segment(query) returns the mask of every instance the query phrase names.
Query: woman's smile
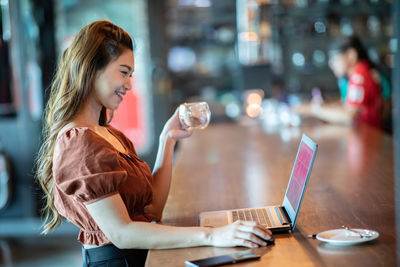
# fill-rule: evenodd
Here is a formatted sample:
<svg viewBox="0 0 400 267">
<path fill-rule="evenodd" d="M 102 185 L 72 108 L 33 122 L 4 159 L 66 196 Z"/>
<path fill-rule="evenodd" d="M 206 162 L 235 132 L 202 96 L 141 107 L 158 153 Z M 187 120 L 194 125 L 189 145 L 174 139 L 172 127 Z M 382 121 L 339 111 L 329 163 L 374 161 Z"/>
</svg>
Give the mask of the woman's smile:
<svg viewBox="0 0 400 267">
<path fill-rule="evenodd" d="M 115 93 L 119 98 L 121 103 L 123 100 L 123 98 L 126 93 L 124 93 L 120 91 L 116 91 Z"/>
</svg>

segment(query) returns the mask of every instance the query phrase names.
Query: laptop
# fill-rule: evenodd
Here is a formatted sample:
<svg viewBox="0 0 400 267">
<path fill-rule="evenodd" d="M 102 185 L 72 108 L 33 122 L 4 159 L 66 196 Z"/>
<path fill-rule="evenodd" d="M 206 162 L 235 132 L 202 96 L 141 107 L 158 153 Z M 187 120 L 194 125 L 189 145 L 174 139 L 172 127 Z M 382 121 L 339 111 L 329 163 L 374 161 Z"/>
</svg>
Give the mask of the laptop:
<svg viewBox="0 0 400 267">
<path fill-rule="evenodd" d="M 211 227 L 217 227 L 232 223 L 237 220 L 256 221 L 265 226 L 273 232 L 294 230 L 299 211 L 304 194 L 313 164 L 317 150 L 317 144 L 310 139 L 307 135 L 303 134 L 301 139 L 296 157 L 290 178 L 282 204 L 277 206 L 267 206 L 256 208 L 237 209 L 231 210 L 212 211 L 200 213 L 200 226 Z"/>
</svg>

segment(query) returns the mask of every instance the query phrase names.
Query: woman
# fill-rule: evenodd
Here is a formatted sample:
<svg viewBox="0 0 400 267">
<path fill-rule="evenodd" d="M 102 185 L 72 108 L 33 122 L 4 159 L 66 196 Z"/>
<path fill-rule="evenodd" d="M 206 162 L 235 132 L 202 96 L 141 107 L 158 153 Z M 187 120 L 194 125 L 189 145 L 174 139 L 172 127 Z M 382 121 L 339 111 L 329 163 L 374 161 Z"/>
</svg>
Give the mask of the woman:
<svg viewBox="0 0 400 267">
<path fill-rule="evenodd" d="M 310 106 L 301 105 L 294 110 L 301 114 L 314 116 L 320 119 L 331 123 L 348 124 L 366 124 L 382 130 L 383 110 L 382 88 L 379 75 L 368 58 L 367 53 L 358 38 L 354 37 L 344 37 L 335 41 L 331 47 L 329 65 L 334 73 L 339 79 L 339 87 L 342 98 L 343 105 L 319 105 L 318 103 Z"/>
<path fill-rule="evenodd" d="M 244 246 L 251 247 L 266 246 L 266 240 L 272 239 L 271 232 L 262 226 L 252 222 L 238 222 L 219 228 L 185 227 L 173 227 L 149 222 L 159 221 L 169 192 L 172 170 L 172 162 L 174 147 L 177 140 L 188 137 L 192 134 L 192 129 L 183 129 L 178 118 L 177 112 L 167 121 L 159 138 L 160 143 L 153 173 L 149 169 L 148 165 L 139 159 L 131 142 L 119 131 L 108 125 L 112 116 L 107 119 L 107 114 L 117 109 L 131 85 L 130 78 L 134 70 L 134 60 L 132 40 L 124 30 L 108 21 L 98 21 L 85 26 L 77 35 L 71 45 L 63 54 L 51 88 L 50 98 L 46 107 L 44 131 L 44 141 L 37 160 L 37 175 L 46 197 L 44 234 L 60 225 L 63 216 L 81 229 L 78 239 L 83 245 L 83 254 L 84 266 L 110 266 L 140 266 L 144 265 L 148 249 L 159 249 L 201 246 Z"/>
<path fill-rule="evenodd" d="M 354 37 L 344 37 L 336 40 L 331 47 L 329 65 L 334 73 L 339 79 L 340 92 L 343 97 L 343 107 L 314 106 L 312 110 L 313 115 L 325 121 L 334 123 L 357 124 L 367 124 L 382 130 L 382 114 L 383 108 L 382 89 L 378 72 L 374 69 L 365 49 L 359 39 Z"/>
</svg>

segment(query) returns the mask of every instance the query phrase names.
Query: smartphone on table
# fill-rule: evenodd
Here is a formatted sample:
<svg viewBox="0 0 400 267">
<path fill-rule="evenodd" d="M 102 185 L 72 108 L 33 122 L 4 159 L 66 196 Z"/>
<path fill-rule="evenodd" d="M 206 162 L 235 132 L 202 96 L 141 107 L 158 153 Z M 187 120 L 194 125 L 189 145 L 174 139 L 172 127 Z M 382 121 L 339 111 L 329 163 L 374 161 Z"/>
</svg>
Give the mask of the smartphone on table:
<svg viewBox="0 0 400 267">
<path fill-rule="evenodd" d="M 219 256 L 212 257 L 196 260 L 189 261 L 185 261 L 186 267 L 204 267 L 219 266 L 228 264 L 232 264 L 245 261 L 252 260 L 260 259 L 261 255 L 257 253 L 251 249 L 243 251 L 242 251 L 231 254 Z"/>
</svg>

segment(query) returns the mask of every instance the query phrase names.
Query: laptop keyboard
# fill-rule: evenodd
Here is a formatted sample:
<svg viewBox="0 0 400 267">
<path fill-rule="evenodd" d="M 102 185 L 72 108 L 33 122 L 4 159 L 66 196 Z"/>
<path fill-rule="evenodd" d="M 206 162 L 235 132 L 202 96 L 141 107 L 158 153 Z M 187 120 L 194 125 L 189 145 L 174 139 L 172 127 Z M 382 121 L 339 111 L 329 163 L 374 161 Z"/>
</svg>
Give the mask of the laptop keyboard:
<svg viewBox="0 0 400 267">
<path fill-rule="evenodd" d="M 256 209 L 238 210 L 232 211 L 232 215 L 233 221 L 241 220 L 248 221 L 255 221 L 261 224 L 267 225 L 267 227 L 271 227 L 272 225 L 269 217 L 265 208 L 258 208 L 260 209 Z"/>
</svg>

